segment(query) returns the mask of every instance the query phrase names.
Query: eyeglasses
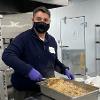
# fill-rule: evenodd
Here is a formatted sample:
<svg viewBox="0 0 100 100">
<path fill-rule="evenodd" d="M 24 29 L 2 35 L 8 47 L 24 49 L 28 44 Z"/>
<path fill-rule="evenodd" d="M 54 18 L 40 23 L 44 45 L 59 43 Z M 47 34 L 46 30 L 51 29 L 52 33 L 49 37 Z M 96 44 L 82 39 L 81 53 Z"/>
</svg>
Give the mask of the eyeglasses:
<svg viewBox="0 0 100 100">
<path fill-rule="evenodd" d="M 50 19 L 46 18 L 37 17 L 36 16 L 35 21 L 40 22 L 50 23 Z"/>
</svg>

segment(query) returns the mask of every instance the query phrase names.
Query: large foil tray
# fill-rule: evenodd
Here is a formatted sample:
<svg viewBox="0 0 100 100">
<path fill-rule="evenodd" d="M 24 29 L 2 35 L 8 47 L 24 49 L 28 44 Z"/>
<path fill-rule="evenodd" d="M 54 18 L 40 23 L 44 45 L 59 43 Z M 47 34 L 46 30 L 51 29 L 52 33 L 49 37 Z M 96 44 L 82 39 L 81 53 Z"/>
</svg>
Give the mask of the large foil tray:
<svg viewBox="0 0 100 100">
<path fill-rule="evenodd" d="M 45 95 L 46 95 L 56 100 L 98 100 L 98 98 L 99 88 L 93 86 L 80 82 L 69 80 L 67 79 L 65 80 L 73 83 L 79 86 L 81 86 L 85 88 L 91 92 L 88 92 L 87 94 L 79 96 L 74 97 L 69 95 L 64 95 L 64 94 L 57 91 L 48 87 L 47 85 L 47 81 L 46 80 L 39 82 L 40 88 L 41 88 L 41 92 Z"/>
</svg>

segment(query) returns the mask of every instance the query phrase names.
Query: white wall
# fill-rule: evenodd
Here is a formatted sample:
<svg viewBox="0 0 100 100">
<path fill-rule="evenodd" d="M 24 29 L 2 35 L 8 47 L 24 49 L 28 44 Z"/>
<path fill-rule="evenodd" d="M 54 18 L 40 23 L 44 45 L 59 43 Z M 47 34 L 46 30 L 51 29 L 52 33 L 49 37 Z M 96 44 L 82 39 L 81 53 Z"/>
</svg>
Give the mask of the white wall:
<svg viewBox="0 0 100 100">
<path fill-rule="evenodd" d="M 86 21 L 87 23 L 86 32 L 85 36 L 86 35 L 85 39 L 86 41 L 86 66 L 88 69 L 88 74 L 93 73 L 94 73 L 95 69 L 95 30 L 94 25 L 96 24 L 100 24 L 100 9 L 99 11 L 100 7 L 100 0 L 86 0 L 82 1 L 82 0 L 79 2 L 79 0 L 72 0 L 74 1 L 69 3 L 69 4 L 70 5 L 65 7 L 54 9 L 51 10 L 52 14 L 52 19 L 50 32 L 52 35 L 52 32 L 55 37 L 57 41 L 58 39 L 59 41 L 60 36 L 57 35 L 60 34 L 60 19 L 64 17 L 64 16 L 69 17 L 85 16 Z M 59 57 L 61 57 L 60 53 L 60 49 L 59 52 Z"/>
</svg>

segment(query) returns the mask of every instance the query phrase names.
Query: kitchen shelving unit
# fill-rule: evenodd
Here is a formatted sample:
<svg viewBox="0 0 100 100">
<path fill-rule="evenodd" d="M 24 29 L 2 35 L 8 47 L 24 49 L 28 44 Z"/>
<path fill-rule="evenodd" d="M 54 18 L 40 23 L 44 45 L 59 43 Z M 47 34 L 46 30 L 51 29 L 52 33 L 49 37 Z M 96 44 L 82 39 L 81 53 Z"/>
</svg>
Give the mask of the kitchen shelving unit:
<svg viewBox="0 0 100 100">
<path fill-rule="evenodd" d="M 96 75 L 100 75 L 100 24 L 96 24 L 95 27 L 95 67 Z"/>
</svg>

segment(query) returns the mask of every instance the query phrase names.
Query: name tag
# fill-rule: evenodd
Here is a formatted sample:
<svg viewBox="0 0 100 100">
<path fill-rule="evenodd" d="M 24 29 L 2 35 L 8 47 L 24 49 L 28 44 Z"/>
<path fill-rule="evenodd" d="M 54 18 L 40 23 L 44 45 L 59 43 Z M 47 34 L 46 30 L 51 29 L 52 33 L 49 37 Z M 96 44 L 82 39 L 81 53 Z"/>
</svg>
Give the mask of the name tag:
<svg viewBox="0 0 100 100">
<path fill-rule="evenodd" d="M 49 51 L 50 53 L 54 53 L 55 55 L 55 49 L 53 47 L 49 47 Z"/>
</svg>

